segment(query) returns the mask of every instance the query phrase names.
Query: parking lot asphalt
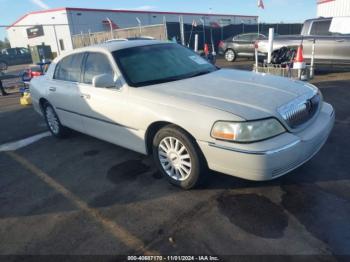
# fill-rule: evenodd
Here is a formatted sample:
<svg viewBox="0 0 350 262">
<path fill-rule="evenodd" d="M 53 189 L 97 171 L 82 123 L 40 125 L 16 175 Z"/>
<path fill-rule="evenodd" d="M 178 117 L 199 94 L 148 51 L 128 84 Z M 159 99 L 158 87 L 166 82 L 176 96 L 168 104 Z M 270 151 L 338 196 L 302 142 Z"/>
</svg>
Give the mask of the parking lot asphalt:
<svg viewBox="0 0 350 262">
<path fill-rule="evenodd" d="M 212 172 L 206 185 L 192 191 L 183 191 L 170 185 L 155 169 L 151 158 L 79 133 L 74 133 L 67 139 L 59 140 L 49 136 L 18 150 L 0 152 L 0 255 L 73 254 L 111 255 L 124 254 L 231 255 L 310 255 L 306 261 L 336 260 L 335 255 L 350 255 L 350 85 L 350 73 L 344 72 L 318 75 L 313 81 L 321 90 L 325 99 L 335 107 L 336 113 L 335 126 L 328 141 L 318 154 L 309 162 L 287 175 L 269 182 L 252 182 Z M 41 117 L 35 113 L 32 108 L 18 106 L 18 95 L 12 94 L 7 97 L 0 97 L 0 144 L 23 139 L 47 130 Z M 246 61 L 230 64 L 219 60 L 218 64 L 226 67 L 251 68 L 251 62 Z"/>
</svg>

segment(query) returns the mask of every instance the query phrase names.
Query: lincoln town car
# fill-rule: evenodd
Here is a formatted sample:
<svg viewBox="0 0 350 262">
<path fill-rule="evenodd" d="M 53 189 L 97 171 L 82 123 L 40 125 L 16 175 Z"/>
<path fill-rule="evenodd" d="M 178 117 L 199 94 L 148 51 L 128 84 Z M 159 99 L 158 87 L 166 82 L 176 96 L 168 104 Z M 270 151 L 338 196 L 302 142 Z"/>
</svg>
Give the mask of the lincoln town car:
<svg viewBox="0 0 350 262">
<path fill-rule="evenodd" d="M 335 116 L 332 106 L 324 101 L 320 90 L 310 83 L 260 73 L 218 68 L 186 47 L 174 43 L 151 40 L 112 42 L 78 49 L 64 54 L 53 61 L 45 75 L 32 80 L 30 87 L 34 109 L 43 116 L 53 136 L 63 138 L 74 130 L 140 153 L 152 155 L 157 168 L 171 183 L 186 189 L 192 188 L 205 178 L 210 170 L 250 180 L 260 181 L 274 179 L 295 169 L 313 157 L 325 143 L 333 127 Z"/>
</svg>

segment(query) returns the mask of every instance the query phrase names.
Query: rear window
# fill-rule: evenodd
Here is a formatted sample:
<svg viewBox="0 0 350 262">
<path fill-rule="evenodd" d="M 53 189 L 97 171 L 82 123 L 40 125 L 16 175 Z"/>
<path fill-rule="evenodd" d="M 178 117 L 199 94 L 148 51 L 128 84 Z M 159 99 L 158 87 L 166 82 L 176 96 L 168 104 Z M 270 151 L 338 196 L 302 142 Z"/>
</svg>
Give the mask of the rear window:
<svg viewBox="0 0 350 262">
<path fill-rule="evenodd" d="M 331 20 L 327 20 L 323 21 L 315 21 L 312 23 L 312 27 L 310 33 L 310 35 L 331 35 L 331 31 L 330 33 L 329 30 L 331 24 Z"/>
</svg>

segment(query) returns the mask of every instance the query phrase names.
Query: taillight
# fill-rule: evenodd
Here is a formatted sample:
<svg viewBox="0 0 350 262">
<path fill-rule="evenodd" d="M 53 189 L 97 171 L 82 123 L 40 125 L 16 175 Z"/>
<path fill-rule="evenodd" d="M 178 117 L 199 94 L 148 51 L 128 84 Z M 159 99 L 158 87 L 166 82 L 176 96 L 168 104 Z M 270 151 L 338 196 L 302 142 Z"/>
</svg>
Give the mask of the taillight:
<svg viewBox="0 0 350 262">
<path fill-rule="evenodd" d="M 258 49 L 259 45 L 259 41 L 257 41 L 259 40 L 255 41 L 254 46 L 255 49 Z"/>
<path fill-rule="evenodd" d="M 43 74 L 39 71 L 31 71 L 31 76 L 32 78 L 37 77 Z"/>
<path fill-rule="evenodd" d="M 222 41 L 220 41 L 218 47 L 220 48 L 224 46 L 224 42 Z"/>
</svg>

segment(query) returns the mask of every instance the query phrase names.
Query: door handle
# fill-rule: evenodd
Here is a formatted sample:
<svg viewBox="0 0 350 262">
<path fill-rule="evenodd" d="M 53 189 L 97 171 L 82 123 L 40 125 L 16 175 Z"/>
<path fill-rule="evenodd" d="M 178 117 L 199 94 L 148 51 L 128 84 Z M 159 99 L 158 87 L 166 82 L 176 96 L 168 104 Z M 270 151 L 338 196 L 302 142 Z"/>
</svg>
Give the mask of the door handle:
<svg viewBox="0 0 350 262">
<path fill-rule="evenodd" d="M 54 87 L 49 87 L 49 91 L 55 92 L 56 90 L 56 88 Z"/>
<path fill-rule="evenodd" d="M 344 42 L 346 40 L 342 39 L 338 39 L 334 41 L 338 42 Z"/>
<path fill-rule="evenodd" d="M 82 98 L 89 99 L 92 97 L 88 94 L 81 94 L 80 97 Z"/>
</svg>

